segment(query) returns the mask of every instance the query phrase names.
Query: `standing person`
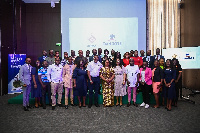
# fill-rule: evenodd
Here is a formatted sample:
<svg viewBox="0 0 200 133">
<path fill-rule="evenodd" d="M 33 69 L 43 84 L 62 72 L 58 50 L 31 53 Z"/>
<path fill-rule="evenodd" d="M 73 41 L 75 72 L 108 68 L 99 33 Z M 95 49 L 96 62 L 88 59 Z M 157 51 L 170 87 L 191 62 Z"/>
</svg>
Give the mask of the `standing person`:
<svg viewBox="0 0 200 133">
<path fill-rule="evenodd" d="M 160 60 L 160 58 L 163 58 L 164 60 L 165 62 L 165 60 L 164 56 L 160 55 L 160 49 L 158 47 L 156 50 L 156 55 L 154 55 L 155 60 Z"/>
<path fill-rule="evenodd" d="M 98 48 L 98 55 L 100 59 L 101 57 L 100 62 L 101 64 L 102 62 L 102 57 L 103 59 L 102 53 L 102 49 L 100 48 Z"/>
<path fill-rule="evenodd" d="M 79 108 L 81 108 L 81 106 L 86 107 L 85 103 L 87 92 L 87 81 L 88 77 L 84 62 L 82 59 L 78 61 L 77 66 L 74 70 L 73 75 L 74 86 L 75 90 L 74 92 L 78 94 L 74 94 L 78 96 L 79 104 Z M 81 102 L 81 101 L 81 97 L 83 97 L 83 106 Z"/>
<path fill-rule="evenodd" d="M 74 63 L 75 57 L 76 59 L 75 51 L 73 50 L 71 50 L 71 55 Z"/>
<path fill-rule="evenodd" d="M 62 59 L 61 64 L 63 67 L 67 64 L 68 64 L 68 53 L 66 52 L 64 52 L 64 59 Z"/>
<path fill-rule="evenodd" d="M 104 60 L 109 59 L 109 55 L 108 57 L 109 52 L 106 48 L 104 51 L 104 58 L 103 56 L 102 61 L 106 61 Z"/>
<path fill-rule="evenodd" d="M 89 59 L 90 51 L 88 49 L 86 52 L 87 63 L 89 63 Z"/>
<path fill-rule="evenodd" d="M 74 106 L 73 101 L 73 81 L 72 76 L 74 68 L 75 70 L 75 66 L 76 65 L 72 64 L 72 58 L 71 55 L 68 59 L 68 62 L 70 62 L 63 67 L 63 72 L 62 77 L 63 75 L 63 79 L 65 90 L 65 108 L 68 109 L 68 98 L 69 92 L 70 90 L 70 95 L 71 105 Z"/>
<path fill-rule="evenodd" d="M 47 55 L 47 51 L 45 50 L 44 49 L 42 53 L 43 55 L 37 59 L 40 61 L 41 64 L 45 59 L 46 61 Z"/>
<path fill-rule="evenodd" d="M 61 62 L 62 59 L 59 55 L 59 51 L 55 51 L 55 56 L 53 57 L 58 58 L 60 59 Z"/>
<path fill-rule="evenodd" d="M 46 91 L 48 94 L 49 105 L 52 106 L 51 95 L 51 88 L 49 80 L 47 78 L 47 73 L 48 65 L 47 61 L 43 61 L 42 66 L 44 67 L 41 67 L 38 71 L 38 78 L 41 84 L 42 88 L 42 101 L 43 109 L 46 109 Z"/>
<path fill-rule="evenodd" d="M 98 56 L 98 60 L 101 64 L 102 60 L 101 57 L 98 55 L 97 54 L 97 50 L 95 49 L 92 50 L 93 55 L 91 57 L 90 55 L 89 62 L 90 62 L 94 60 L 94 56 L 96 56 L 97 55 Z"/>
<path fill-rule="evenodd" d="M 118 58 L 114 61 L 115 63 L 115 65 L 113 69 L 115 74 L 114 85 L 114 96 L 116 96 L 116 101 L 117 99 L 116 106 L 120 105 L 121 108 L 122 104 L 122 96 L 125 96 L 126 94 L 126 84 L 125 86 L 126 73 L 125 68 L 121 63 L 119 58 Z M 120 97 L 120 103 L 119 105 L 118 97 Z"/>
<path fill-rule="evenodd" d="M 149 69 L 147 66 L 147 62 L 143 62 L 143 65 L 140 69 L 140 73 L 139 80 L 142 91 L 143 98 L 143 102 L 140 106 L 142 107 L 145 106 L 145 108 L 149 108 L 150 98 L 149 92 L 150 92 L 152 84 L 152 78 L 151 80 L 152 76 L 152 72 L 150 67 Z"/>
<path fill-rule="evenodd" d="M 47 71 L 48 77 L 48 79 L 51 83 L 51 89 L 52 97 L 51 95 L 52 101 L 52 110 L 55 110 L 56 102 L 56 91 L 58 94 L 58 98 L 57 102 L 59 107 L 63 107 L 63 105 L 61 103 L 63 88 L 63 78 L 62 80 L 63 67 L 60 63 L 60 59 L 58 58 L 56 58 L 55 61 L 55 63 L 49 66 Z"/>
<path fill-rule="evenodd" d="M 142 66 L 143 62 L 142 58 L 138 56 L 138 52 L 139 51 L 135 50 L 134 55 L 134 57 L 129 57 L 134 59 L 134 63 L 136 66 L 137 64 L 139 68 Z"/>
<path fill-rule="evenodd" d="M 40 98 L 41 96 L 42 98 L 42 94 L 41 85 L 39 81 L 38 75 L 38 71 L 40 68 L 40 62 L 38 59 L 35 64 L 35 67 L 33 67 L 31 73 L 32 77 L 32 81 L 31 88 L 32 86 L 31 93 L 31 97 L 34 98 L 35 98 L 35 106 L 37 109 L 40 105 L 41 107 Z"/>
<path fill-rule="evenodd" d="M 154 60 L 154 56 L 151 56 L 151 50 L 148 50 L 147 53 L 146 57 L 143 58 L 143 62 L 146 61 L 147 63 L 147 67 L 153 69 L 154 67 L 153 68 Z"/>
<path fill-rule="evenodd" d="M 79 56 L 76 57 L 74 63 L 76 66 L 79 61 L 80 60 L 82 60 L 80 59 L 84 60 L 84 63 L 86 61 L 85 57 L 83 55 L 83 51 L 81 50 L 78 51 Z"/>
<path fill-rule="evenodd" d="M 176 74 L 176 70 L 172 69 L 172 65 L 174 64 L 172 64 L 170 59 L 167 59 L 166 62 L 166 68 L 164 70 L 164 82 L 165 86 L 163 87 L 167 88 L 165 90 L 165 96 L 167 99 L 167 108 L 166 106 L 167 111 L 171 111 L 171 107 L 172 101 L 175 97 L 176 98 L 175 82 Z"/>
<path fill-rule="evenodd" d="M 124 57 L 123 60 L 124 67 L 125 67 L 130 64 L 129 63 L 130 56 L 129 52 L 126 52 L 123 57 Z"/>
<path fill-rule="evenodd" d="M 28 57 L 27 57 L 25 62 L 26 62 L 25 64 L 20 67 L 19 74 L 19 78 L 21 82 L 22 86 L 23 94 L 23 101 L 24 111 L 29 111 L 28 108 L 30 108 L 29 103 L 29 96 L 31 89 L 31 74 L 32 66 L 30 65 L 31 61 L 32 60 Z"/>
<path fill-rule="evenodd" d="M 174 100 L 174 106 L 177 107 L 177 105 L 179 94 L 179 89 L 180 91 L 180 98 L 182 98 L 182 69 L 180 64 L 179 63 L 178 59 L 174 58 L 172 60 L 173 65 L 173 69 L 177 70 L 176 71 L 175 85 L 176 91 L 176 98 Z"/>
<path fill-rule="evenodd" d="M 110 63 L 108 59 L 103 62 L 103 66 L 100 71 L 100 78 L 104 81 L 102 82 L 103 96 L 103 104 L 106 108 L 106 106 L 109 107 L 113 106 L 114 104 L 114 82 L 113 80 L 115 76 L 114 71 L 110 66 Z"/>
<path fill-rule="evenodd" d="M 47 61 L 48 65 L 52 65 L 55 61 L 54 53 L 53 50 L 49 50 L 49 58 L 48 56 L 45 60 Z"/>
<path fill-rule="evenodd" d="M 156 102 L 156 106 L 155 104 L 154 108 L 159 108 L 159 91 L 162 86 L 163 82 L 163 75 L 164 77 L 163 72 L 164 71 L 160 68 L 158 60 L 155 60 L 154 63 L 154 69 L 152 71 L 152 82 L 153 80 L 152 85 L 153 91 Z"/>
<path fill-rule="evenodd" d="M 142 57 L 142 59 L 145 57 L 144 52 L 145 54 L 144 50 L 140 50 L 140 57 Z"/>
<path fill-rule="evenodd" d="M 163 98 L 162 99 L 162 106 L 164 106 L 165 102 L 164 91 L 165 93 L 165 87 L 161 87 L 159 91 L 161 92 Z M 165 63 L 163 58 L 160 58 L 159 63 L 160 68 L 163 70 L 165 67 Z"/>
<path fill-rule="evenodd" d="M 95 93 L 94 98 L 95 96 L 94 100 L 95 104 L 96 107 L 100 107 L 98 103 L 98 95 L 100 83 L 100 79 L 99 75 L 100 69 L 104 66 L 97 60 L 99 60 L 97 55 L 95 55 L 94 58 L 94 60 L 88 63 L 87 68 L 89 80 L 90 81 L 88 87 L 89 85 L 89 103 L 88 107 L 91 108 L 92 104 L 93 94 L 93 89 Z"/>
<path fill-rule="evenodd" d="M 128 102 L 127 106 L 128 108 L 131 104 L 131 91 L 133 88 L 133 105 L 137 107 L 138 105 L 136 103 L 136 92 L 139 81 L 139 72 L 140 74 L 139 67 L 136 65 L 134 65 L 134 59 L 132 58 L 130 58 L 129 61 L 130 64 L 127 66 L 126 67 L 126 75 L 127 79 L 128 91 Z"/>
</svg>

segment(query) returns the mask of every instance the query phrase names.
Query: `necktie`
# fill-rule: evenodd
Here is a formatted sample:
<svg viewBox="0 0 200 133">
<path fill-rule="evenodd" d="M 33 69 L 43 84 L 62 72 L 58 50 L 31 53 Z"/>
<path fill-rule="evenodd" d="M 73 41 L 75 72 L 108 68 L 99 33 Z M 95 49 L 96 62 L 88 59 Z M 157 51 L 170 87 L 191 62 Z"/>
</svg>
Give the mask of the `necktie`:
<svg viewBox="0 0 200 133">
<path fill-rule="evenodd" d="M 158 54 L 157 56 L 157 61 L 158 59 Z"/>
</svg>

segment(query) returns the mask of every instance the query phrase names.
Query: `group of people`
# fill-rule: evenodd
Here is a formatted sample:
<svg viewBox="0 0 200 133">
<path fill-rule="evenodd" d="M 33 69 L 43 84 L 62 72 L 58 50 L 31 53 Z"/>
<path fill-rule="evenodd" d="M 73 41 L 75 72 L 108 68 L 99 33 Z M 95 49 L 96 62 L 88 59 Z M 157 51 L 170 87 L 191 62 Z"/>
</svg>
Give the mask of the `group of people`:
<svg viewBox="0 0 200 133">
<path fill-rule="evenodd" d="M 139 87 L 142 91 L 143 103 L 139 106 L 149 108 L 150 98 L 150 92 L 153 91 L 156 103 L 155 108 L 159 108 L 159 92 L 162 92 L 163 99 L 161 104 L 170 112 L 173 103 L 176 107 L 179 95 L 179 89 L 181 89 L 182 81 L 182 70 L 178 60 L 174 58 L 165 60 L 164 56 L 160 55 L 160 49 L 156 48 L 156 55 L 151 56 L 151 52 L 149 49 L 145 57 L 144 50 L 140 51 L 141 56 L 139 56 L 137 50 L 124 53 L 123 58 L 121 58 L 120 52 L 111 50 L 111 56 L 109 56 L 109 52 L 106 48 L 104 51 L 104 56 L 102 56 L 102 49 L 98 48 L 98 55 L 96 49 L 92 49 L 92 56 L 90 56 L 90 51 L 86 50 L 86 56 L 83 56 L 83 50 L 78 51 L 79 56 L 75 56 L 75 51 L 71 49 L 71 56 L 68 56 L 68 52 L 64 52 L 64 60 L 59 55 L 59 51 L 55 51 L 55 56 L 53 50 L 49 50 L 49 57 L 44 49 L 43 56 L 39 57 L 33 68 L 31 65 L 31 59 L 27 56 L 25 64 L 21 66 L 19 74 L 22 85 L 23 93 L 23 102 L 24 110 L 27 111 L 31 108 L 29 104 L 29 95 L 31 91 L 32 98 L 35 98 L 35 107 L 43 106 L 43 109 L 46 109 L 46 93 L 48 93 L 48 97 L 49 105 L 52 106 L 52 110 L 54 110 L 56 106 L 56 94 L 58 94 L 57 103 L 59 107 L 64 107 L 68 110 L 69 92 L 70 94 L 70 104 L 74 107 L 74 101 L 77 96 L 79 108 L 86 107 L 86 96 L 89 95 L 89 101 L 88 108 L 92 108 L 93 103 L 96 107 L 100 107 L 98 101 L 98 96 L 102 87 L 103 105 L 106 107 L 114 106 L 114 97 L 116 97 L 116 106 L 122 106 L 122 97 L 128 94 L 128 102 L 127 107 L 131 106 L 131 98 L 134 106 L 138 106 L 136 102 L 137 90 Z M 64 85 L 65 97 L 65 105 L 61 104 L 63 89 Z M 130 97 L 132 93 L 134 97 Z"/>
</svg>

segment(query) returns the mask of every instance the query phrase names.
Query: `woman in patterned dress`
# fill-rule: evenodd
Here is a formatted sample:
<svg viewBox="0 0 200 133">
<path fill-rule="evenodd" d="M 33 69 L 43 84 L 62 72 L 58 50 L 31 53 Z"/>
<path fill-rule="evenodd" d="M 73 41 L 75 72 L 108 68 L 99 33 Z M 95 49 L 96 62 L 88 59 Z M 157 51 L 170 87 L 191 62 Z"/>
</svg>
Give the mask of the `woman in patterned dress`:
<svg viewBox="0 0 200 133">
<path fill-rule="evenodd" d="M 118 58 L 114 61 L 115 63 L 114 67 L 115 65 L 114 69 L 113 67 L 115 74 L 115 82 L 114 87 L 115 93 L 114 91 L 114 96 L 116 96 L 116 101 L 117 99 L 116 106 L 120 105 L 121 108 L 122 104 L 122 96 L 126 95 L 126 87 L 125 83 L 126 73 L 125 68 L 121 63 L 119 58 Z M 119 105 L 118 97 L 120 97 L 120 103 Z"/>
<path fill-rule="evenodd" d="M 115 76 L 114 71 L 110 66 L 110 62 L 107 58 L 103 63 L 103 66 L 105 66 L 101 68 L 100 73 L 100 78 L 104 81 L 102 82 L 103 96 L 103 104 L 106 108 L 106 106 L 110 107 L 114 105 L 114 80 L 113 80 Z"/>
</svg>

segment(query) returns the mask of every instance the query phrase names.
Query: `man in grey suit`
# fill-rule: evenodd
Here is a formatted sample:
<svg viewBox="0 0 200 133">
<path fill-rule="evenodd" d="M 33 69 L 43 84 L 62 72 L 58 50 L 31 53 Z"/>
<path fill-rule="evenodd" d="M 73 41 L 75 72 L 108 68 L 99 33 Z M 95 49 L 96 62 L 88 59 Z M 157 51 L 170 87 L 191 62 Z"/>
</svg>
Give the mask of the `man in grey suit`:
<svg viewBox="0 0 200 133">
<path fill-rule="evenodd" d="M 20 67 L 19 74 L 19 79 L 20 79 L 23 91 L 23 101 L 24 111 L 29 111 L 28 108 L 30 108 L 29 103 L 29 96 L 31 89 L 31 74 L 32 66 L 30 65 L 31 61 L 32 60 L 28 57 L 27 57 L 25 62 L 26 62 L 25 64 Z"/>
</svg>

